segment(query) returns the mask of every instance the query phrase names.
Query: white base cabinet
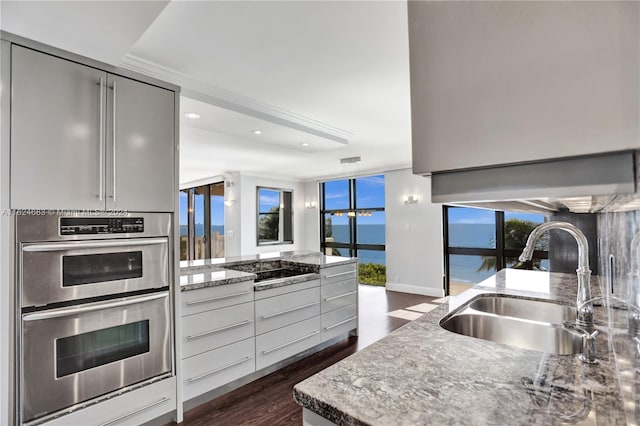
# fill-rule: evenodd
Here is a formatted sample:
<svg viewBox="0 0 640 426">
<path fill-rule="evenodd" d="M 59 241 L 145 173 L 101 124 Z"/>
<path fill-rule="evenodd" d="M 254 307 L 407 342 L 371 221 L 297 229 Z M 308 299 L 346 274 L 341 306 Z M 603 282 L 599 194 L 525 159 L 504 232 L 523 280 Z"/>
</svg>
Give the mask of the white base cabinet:
<svg viewBox="0 0 640 426">
<path fill-rule="evenodd" d="M 321 269 L 321 278 L 254 292 L 253 281 L 211 287 L 181 292 L 182 391 L 183 401 L 192 399 L 256 372 L 275 365 L 323 343 L 350 332 L 357 333 L 358 323 L 358 304 L 357 264 L 351 263 Z"/>
<path fill-rule="evenodd" d="M 255 371 L 255 342 L 254 337 L 221 347 L 183 360 L 183 398 L 187 400 L 195 397 L 252 373 Z"/>
<path fill-rule="evenodd" d="M 90 425 L 99 424 L 103 426 L 114 426 L 139 425 L 152 420 L 176 409 L 176 377 L 171 377 L 133 391 L 124 393 L 96 404 L 45 423 L 48 426 Z"/>
</svg>

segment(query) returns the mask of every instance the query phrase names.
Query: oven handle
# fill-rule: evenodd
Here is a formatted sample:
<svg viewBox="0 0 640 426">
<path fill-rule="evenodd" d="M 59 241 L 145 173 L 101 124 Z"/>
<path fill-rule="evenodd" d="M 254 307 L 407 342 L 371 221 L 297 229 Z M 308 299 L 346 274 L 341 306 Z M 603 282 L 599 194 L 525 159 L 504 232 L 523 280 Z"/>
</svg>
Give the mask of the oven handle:
<svg viewBox="0 0 640 426">
<path fill-rule="evenodd" d="M 167 244 L 167 238 L 150 238 L 148 239 L 122 240 L 115 241 L 87 242 L 77 242 L 73 241 L 62 243 L 53 243 L 28 245 L 23 247 L 23 251 L 28 252 L 42 252 L 59 251 L 77 249 L 106 248 L 109 247 L 118 247 L 137 246 L 148 245 Z"/>
<path fill-rule="evenodd" d="M 146 302 L 168 297 L 170 293 L 166 292 L 142 296 L 130 297 L 111 302 L 102 302 L 70 307 L 61 308 L 27 314 L 23 315 L 23 321 L 32 321 L 56 318 L 63 317 L 111 308 L 119 307 Z"/>
</svg>

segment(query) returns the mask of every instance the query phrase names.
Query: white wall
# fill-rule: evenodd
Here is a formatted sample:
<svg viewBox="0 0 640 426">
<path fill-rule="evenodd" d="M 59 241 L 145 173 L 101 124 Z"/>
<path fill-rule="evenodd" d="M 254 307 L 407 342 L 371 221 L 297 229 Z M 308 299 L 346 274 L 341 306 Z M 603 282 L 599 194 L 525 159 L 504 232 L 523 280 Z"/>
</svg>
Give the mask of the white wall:
<svg viewBox="0 0 640 426">
<path fill-rule="evenodd" d="M 242 183 L 240 173 L 230 173 L 231 178 L 225 181 L 225 201 L 233 201 L 233 206 L 225 206 L 225 216 L 224 220 L 225 226 L 225 257 L 241 256 L 242 252 L 241 241 L 242 229 L 241 212 L 243 208 L 242 201 Z"/>
<path fill-rule="evenodd" d="M 265 177 L 246 175 L 239 175 L 239 185 L 236 181 L 232 187 L 236 201 L 234 207 L 226 209 L 225 223 L 228 240 L 235 239 L 233 244 L 234 250 L 233 254 L 229 253 L 227 256 L 238 255 L 235 251 L 238 239 L 240 243 L 240 254 L 244 255 L 278 251 L 303 250 L 305 246 L 305 189 L 305 185 L 301 182 L 281 180 Z M 256 208 L 256 192 L 258 186 L 288 189 L 293 190 L 293 229 L 294 233 L 293 244 L 257 246 Z M 234 236 L 229 239 L 229 231 L 234 231 Z M 230 223 L 234 223 L 235 229 L 230 227 Z"/>
<path fill-rule="evenodd" d="M 442 204 L 431 204 L 431 178 L 413 175 L 410 169 L 385 172 L 386 253 L 387 277 L 387 290 L 441 297 L 444 295 L 443 286 L 444 264 L 443 253 Z M 405 204 L 404 200 L 409 195 L 415 195 L 418 199 L 417 204 Z"/>
<path fill-rule="evenodd" d="M 304 189 L 305 197 L 304 202 L 315 202 L 315 208 L 305 208 L 304 217 L 304 243 L 303 250 L 316 251 L 320 251 L 320 215 L 319 211 L 320 207 L 319 196 L 319 182 L 308 182 L 304 184 Z"/>
</svg>

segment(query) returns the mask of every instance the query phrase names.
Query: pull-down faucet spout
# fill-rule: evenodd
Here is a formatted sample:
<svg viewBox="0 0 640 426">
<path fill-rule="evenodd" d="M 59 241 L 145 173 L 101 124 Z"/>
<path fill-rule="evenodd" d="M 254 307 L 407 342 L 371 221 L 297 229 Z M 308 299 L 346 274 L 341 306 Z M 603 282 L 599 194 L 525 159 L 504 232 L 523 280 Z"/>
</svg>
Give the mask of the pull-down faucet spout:
<svg viewBox="0 0 640 426">
<path fill-rule="evenodd" d="M 577 307 L 576 325 L 585 328 L 593 328 L 593 306 L 590 288 L 590 281 L 591 271 L 589 268 L 588 242 L 586 236 L 576 227 L 572 224 L 566 222 L 552 221 L 541 224 L 535 228 L 529 236 L 525 247 L 519 259 L 522 263 L 531 260 L 536 242 L 544 232 L 553 229 L 560 229 L 566 231 L 576 239 L 578 247 L 578 267 L 576 271 L 578 280 Z"/>
</svg>

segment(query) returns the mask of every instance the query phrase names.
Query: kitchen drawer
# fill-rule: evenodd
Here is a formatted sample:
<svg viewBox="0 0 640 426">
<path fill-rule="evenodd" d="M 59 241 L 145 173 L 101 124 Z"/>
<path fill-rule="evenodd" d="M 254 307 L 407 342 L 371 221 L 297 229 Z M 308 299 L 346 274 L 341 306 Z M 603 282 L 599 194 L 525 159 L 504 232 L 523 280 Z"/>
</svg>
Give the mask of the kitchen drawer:
<svg viewBox="0 0 640 426">
<path fill-rule="evenodd" d="M 321 335 L 322 341 L 326 341 L 358 327 L 357 304 L 351 304 L 321 315 Z"/>
<path fill-rule="evenodd" d="M 353 279 L 357 279 L 357 263 L 349 263 L 349 264 L 337 266 L 326 268 L 321 269 L 321 279 L 322 285 L 329 284 L 341 281 Z"/>
<path fill-rule="evenodd" d="M 318 316 L 257 336 L 256 339 L 256 369 L 259 370 L 273 364 L 297 354 L 305 350 L 321 343 L 320 332 L 320 317 Z"/>
<path fill-rule="evenodd" d="M 249 338 L 254 336 L 254 302 L 249 302 L 196 314 L 181 318 L 182 332 L 182 357 L 186 358 L 223 346 Z"/>
<path fill-rule="evenodd" d="M 320 286 L 320 280 L 318 279 L 303 282 L 289 285 L 285 285 L 278 287 L 270 289 L 264 290 L 260 290 L 255 292 L 255 299 L 259 300 L 284 294 Z"/>
<path fill-rule="evenodd" d="M 352 281 L 344 281 L 338 282 L 321 287 L 321 312 L 323 313 L 355 303 L 356 303 L 358 287 L 355 281 L 351 280 Z"/>
<path fill-rule="evenodd" d="M 181 315 L 186 316 L 210 310 L 252 301 L 254 300 L 253 281 L 239 282 L 241 283 L 230 284 L 185 291 L 181 291 Z"/>
<path fill-rule="evenodd" d="M 194 356 L 182 361 L 183 369 L 183 400 L 188 400 L 249 374 L 255 371 L 255 338 L 250 338 L 245 340 Z"/>
<path fill-rule="evenodd" d="M 176 377 L 171 377 L 143 387 L 105 400 L 99 403 L 73 412 L 45 423 L 48 426 L 90 425 L 97 424 L 109 426 L 140 425 L 177 409 L 176 388 Z"/>
<path fill-rule="evenodd" d="M 316 287 L 308 289 L 294 292 L 256 301 L 255 304 L 255 322 L 256 334 L 261 334 L 316 316 L 320 315 L 320 287 Z"/>
</svg>

